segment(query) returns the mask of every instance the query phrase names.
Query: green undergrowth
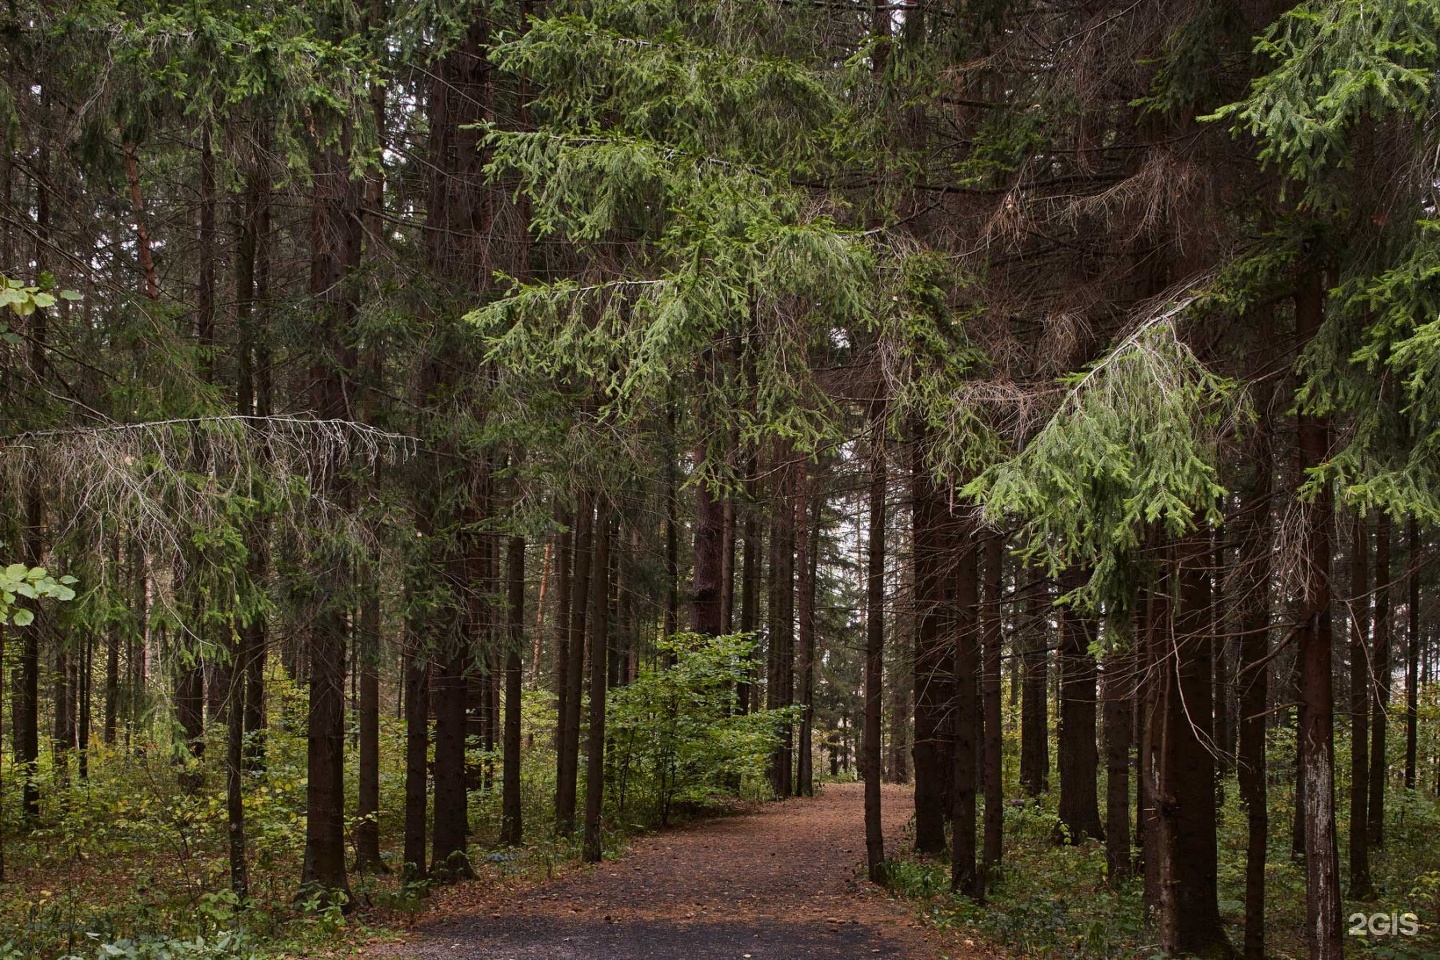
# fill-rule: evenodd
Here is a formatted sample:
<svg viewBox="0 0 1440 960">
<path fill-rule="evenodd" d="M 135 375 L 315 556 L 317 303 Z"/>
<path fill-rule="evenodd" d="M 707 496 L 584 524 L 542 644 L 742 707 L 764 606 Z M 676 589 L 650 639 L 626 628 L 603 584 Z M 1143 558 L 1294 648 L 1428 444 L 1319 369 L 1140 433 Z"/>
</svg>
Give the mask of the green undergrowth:
<svg viewBox="0 0 1440 960">
<path fill-rule="evenodd" d="M 891 887 L 897 894 L 917 901 L 926 919 L 937 927 L 961 929 L 999 948 L 1005 956 L 1051 960 L 1131 960 L 1161 956 L 1156 930 L 1143 921 L 1143 882 L 1139 877 L 1108 884 L 1104 844 L 1094 840 L 1072 847 L 1055 844 L 1058 795 L 1053 791 L 1022 805 L 1006 804 L 1004 860 L 990 884 L 983 904 L 950 893 L 948 860 L 918 856 L 906 849 L 894 851 L 888 867 Z M 1347 956 L 1394 960 L 1434 960 L 1440 956 L 1440 804 L 1426 791 L 1407 791 L 1393 781 L 1387 791 L 1385 845 L 1371 854 L 1375 899 L 1343 902 L 1347 935 L 1357 914 L 1415 914 L 1420 929 L 1414 934 L 1345 936 Z M 1293 739 L 1282 729 L 1271 744 L 1266 920 L 1267 956 L 1276 960 L 1305 957 L 1305 878 L 1303 862 L 1290 854 L 1294 792 Z M 1219 905 L 1228 936 L 1238 950 L 1243 938 L 1246 820 L 1233 775 L 1225 781 L 1218 836 Z M 1337 798 L 1342 877 L 1347 865 L 1349 765 L 1347 737 L 1337 737 Z M 1017 756 L 1007 740 L 1007 797 L 1018 797 Z M 1396 723 L 1390 742 L 1403 744 L 1403 731 Z M 1103 773 L 1099 797 L 1106 796 Z"/>
<path fill-rule="evenodd" d="M 223 766 L 223 723 L 213 722 L 202 758 L 190 757 L 159 719 L 122 732 L 115 746 L 93 745 L 87 778 L 61 778 L 47 752 L 41 761 L 42 809 L 39 823 L 23 824 L 13 768 L 5 755 L 2 827 L 7 881 L 0 887 L 0 960 L 210 960 L 347 955 L 369 940 L 392 938 L 444 897 L 429 881 L 401 883 L 404 788 L 404 727 L 392 708 L 381 718 L 379 827 L 387 874 L 351 876 L 351 909 L 295 901 L 303 857 L 305 821 L 306 692 L 275 668 L 271 674 L 264 768 L 246 774 L 244 787 L 250 896 L 243 904 L 230 892 Z M 764 766 L 785 713 L 729 718 L 726 704 L 750 646 L 738 637 L 703 644 L 682 636 L 675 639 L 673 669 L 643 673 L 634 683 L 613 693 L 604 839 L 606 858 L 617 856 L 634 835 L 768 796 Z M 489 892 L 555 876 L 580 861 L 579 837 L 559 837 L 554 830 L 555 754 L 550 745 L 555 723 L 553 699 L 536 691 L 523 696 L 521 794 L 526 843 L 518 848 L 500 846 L 500 757 L 473 744 L 466 760 L 476 775 L 468 809 L 475 888 Z M 357 789 L 355 765 L 347 758 L 347 810 L 353 811 Z M 181 782 L 200 783 L 189 793 Z"/>
</svg>

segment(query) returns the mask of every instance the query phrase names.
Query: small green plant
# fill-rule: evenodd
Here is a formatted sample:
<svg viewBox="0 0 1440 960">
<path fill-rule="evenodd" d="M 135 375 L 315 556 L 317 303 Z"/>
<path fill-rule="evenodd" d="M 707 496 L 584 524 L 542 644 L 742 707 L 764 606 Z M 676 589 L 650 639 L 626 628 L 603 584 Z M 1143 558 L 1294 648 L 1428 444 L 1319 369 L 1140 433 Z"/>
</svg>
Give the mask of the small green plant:
<svg viewBox="0 0 1440 960">
<path fill-rule="evenodd" d="M 796 721 L 795 710 L 761 711 L 740 714 L 733 710 L 734 689 L 744 680 L 754 642 L 742 634 L 720 637 L 680 634 L 660 643 L 662 667 L 643 670 L 633 682 L 610 693 L 608 732 L 612 745 L 607 754 L 607 774 L 618 817 L 634 822 L 637 808 L 667 826 L 676 807 L 707 808 L 735 795 L 760 797 L 766 790 L 765 768 L 786 724 Z"/>
<path fill-rule="evenodd" d="M 70 575 L 54 579 L 44 567 L 31 567 L 17 562 L 0 570 L 0 625 L 9 623 L 21 627 L 30 625 L 34 619 L 34 612 L 31 608 L 16 605 L 19 598 L 35 600 L 50 598 L 63 602 L 71 600 L 76 596 L 72 586 L 78 581 Z"/>
</svg>

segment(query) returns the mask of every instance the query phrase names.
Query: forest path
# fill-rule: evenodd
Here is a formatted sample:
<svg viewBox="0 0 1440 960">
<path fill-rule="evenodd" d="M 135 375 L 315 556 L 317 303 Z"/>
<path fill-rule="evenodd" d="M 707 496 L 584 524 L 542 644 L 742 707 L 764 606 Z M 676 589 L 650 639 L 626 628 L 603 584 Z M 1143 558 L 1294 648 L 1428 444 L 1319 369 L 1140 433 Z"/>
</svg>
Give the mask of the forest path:
<svg viewBox="0 0 1440 960">
<path fill-rule="evenodd" d="M 863 787 L 859 784 L 828 784 L 818 797 L 773 803 L 638 840 L 625 856 L 522 891 L 499 895 L 465 911 L 420 924 L 412 942 L 384 949 L 384 956 L 409 960 L 823 960 L 878 957 L 899 960 L 937 960 L 981 955 L 918 922 L 914 905 L 893 901 L 864 879 Z M 913 805 L 907 788 L 886 786 L 883 799 L 887 849 L 898 842 Z"/>
</svg>

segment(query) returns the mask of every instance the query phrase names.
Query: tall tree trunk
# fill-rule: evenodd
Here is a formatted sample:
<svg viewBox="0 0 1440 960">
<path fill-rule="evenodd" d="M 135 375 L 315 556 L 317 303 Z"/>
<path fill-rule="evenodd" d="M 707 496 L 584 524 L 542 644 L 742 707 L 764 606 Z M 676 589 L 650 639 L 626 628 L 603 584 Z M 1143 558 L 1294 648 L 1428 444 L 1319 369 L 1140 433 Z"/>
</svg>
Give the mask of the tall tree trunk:
<svg viewBox="0 0 1440 960">
<path fill-rule="evenodd" d="M 555 558 L 555 538 L 547 537 L 544 543 L 540 579 L 534 628 L 531 669 L 533 687 L 539 689 L 542 683 L 543 643 L 545 624 L 546 601 L 548 596 L 552 565 Z"/>
<path fill-rule="evenodd" d="M 229 872 L 231 890 L 242 905 L 248 900 L 249 881 L 248 876 L 243 786 L 245 713 L 243 706 L 245 675 L 242 668 L 244 632 L 236 632 L 232 638 L 231 667 L 226 674 L 228 681 L 226 720 L 226 756 L 225 761 Z"/>
<path fill-rule="evenodd" d="M 882 398 L 872 401 L 870 409 L 871 432 L 868 549 L 866 585 L 864 740 L 865 759 L 863 764 L 865 825 L 868 877 L 873 883 L 882 884 L 886 882 L 881 799 L 881 717 L 883 690 L 883 670 L 886 534 L 887 457 L 885 447 L 885 402 Z"/>
<path fill-rule="evenodd" d="M 380 614 L 378 584 L 372 582 L 361 604 L 358 629 L 360 648 L 356 652 L 359 692 L 358 729 L 358 771 L 357 822 L 355 833 L 357 872 L 388 873 L 380 854 L 379 805 L 380 799 L 379 748 L 380 695 L 379 691 L 380 633 Z"/>
<path fill-rule="evenodd" d="M 1059 659 L 1060 685 L 1058 756 L 1060 786 L 1059 815 L 1064 828 L 1063 843 L 1079 843 L 1087 838 L 1104 838 L 1098 806 L 1098 769 L 1099 759 L 1096 736 L 1097 671 L 1095 657 L 1090 651 L 1093 621 L 1080 616 L 1068 603 L 1061 614 L 1062 634 Z M 1082 585 L 1083 572 L 1073 567 L 1065 573 L 1063 585 L 1067 593 Z"/>
<path fill-rule="evenodd" d="M 1366 564 L 1369 547 L 1369 536 L 1364 516 L 1357 511 L 1353 522 L 1351 544 L 1351 595 L 1348 628 L 1350 639 L 1350 706 L 1352 739 L 1351 752 L 1350 814 L 1348 842 L 1350 898 L 1368 901 L 1373 895 L 1369 861 L 1368 818 L 1367 814 L 1369 781 L 1369 718 L 1371 689 L 1369 645 L 1367 641 L 1367 629 L 1369 594 Z"/>
<path fill-rule="evenodd" d="M 1404 784 L 1407 790 L 1417 789 L 1418 735 L 1418 698 L 1421 642 L 1420 629 L 1420 600 L 1419 561 L 1421 547 L 1418 522 L 1413 516 L 1408 523 L 1409 565 L 1408 582 L 1407 660 L 1405 678 L 1406 711 L 1405 716 L 1406 735 Z"/>
<path fill-rule="evenodd" d="M 693 580 L 691 608 L 691 629 L 696 633 L 707 636 L 719 636 L 721 626 L 721 590 L 723 559 L 724 517 L 722 505 L 716 501 L 707 481 L 705 464 L 706 452 L 703 447 L 695 449 L 695 458 L 699 478 L 695 488 L 695 519 Z"/>
<path fill-rule="evenodd" d="M 1265 875 L 1268 835 L 1268 812 L 1266 754 L 1266 733 L 1269 698 L 1270 565 L 1272 532 L 1270 499 L 1272 484 L 1272 442 L 1270 432 L 1262 426 L 1257 435 L 1256 464 L 1249 502 L 1241 512 L 1236 535 L 1244 558 L 1239 568 L 1246 573 L 1239 594 L 1241 637 L 1237 675 L 1239 698 L 1239 733 L 1238 770 L 1240 797 L 1247 819 L 1244 960 L 1265 960 Z M 1256 391 L 1255 403 L 1263 418 L 1270 408 L 1274 391 L 1273 382 L 1266 380 Z"/>
<path fill-rule="evenodd" d="M 1216 770 L 1210 751 L 1213 739 L 1210 588 L 1208 540 L 1197 536 L 1177 547 L 1180 604 L 1171 647 L 1161 667 L 1162 742 L 1159 749 L 1160 775 L 1155 799 L 1159 810 L 1160 892 L 1159 928 L 1162 948 L 1172 953 L 1225 957 L 1233 953 L 1224 932 L 1218 906 Z"/>
<path fill-rule="evenodd" d="M 722 502 L 722 531 L 720 589 L 720 632 L 726 636 L 734 632 L 735 571 L 736 550 L 737 516 L 735 496 L 732 490 L 727 489 Z"/>
<path fill-rule="evenodd" d="M 433 772 L 434 790 L 433 826 L 430 877 L 443 881 L 473 877 L 473 871 L 468 854 L 468 799 L 465 764 L 467 683 L 472 657 L 468 624 L 459 622 L 467 619 L 463 612 L 455 611 L 456 622 L 446 640 L 450 647 L 441 660 L 431 683 L 436 717 Z"/>
<path fill-rule="evenodd" d="M 269 417 L 272 411 L 272 382 L 269 341 L 270 212 L 271 188 L 269 173 L 258 169 L 249 188 L 248 209 L 241 237 L 241 252 L 237 266 L 237 308 L 240 324 L 239 388 L 237 392 L 237 411 L 243 416 Z M 265 751 L 265 670 L 268 657 L 268 623 L 263 613 L 253 612 L 244 627 L 243 637 L 245 689 L 243 701 L 243 727 L 245 763 L 249 770 L 263 766 Z M 263 583 L 269 568 L 270 552 L 267 522 L 262 519 L 247 531 L 247 576 L 252 584 Z M 263 133 L 260 144 L 269 142 Z"/>
<path fill-rule="evenodd" d="M 568 701 L 567 679 L 568 675 L 570 621 L 572 614 L 571 601 L 573 582 L 573 533 L 570 527 L 570 518 L 562 513 L 559 519 L 565 528 L 558 537 L 555 574 L 557 583 L 556 610 L 553 647 L 553 682 L 557 717 L 554 739 L 557 755 L 563 740 L 563 721 Z"/>
<path fill-rule="evenodd" d="M 1226 779 L 1233 771 L 1235 742 L 1230 709 L 1230 631 L 1227 624 L 1228 606 L 1225 595 L 1226 549 L 1224 531 L 1213 531 L 1210 558 L 1211 603 L 1210 612 L 1213 677 L 1213 723 L 1217 770 L 1217 803 L 1224 804 Z"/>
<path fill-rule="evenodd" d="M 556 813 L 556 830 L 563 836 L 569 836 L 574 830 L 577 793 L 580 716 L 587 619 L 591 578 L 602 574 L 591 565 L 594 498 L 587 490 L 579 498 L 571 597 L 571 614 L 566 682 L 566 711 L 561 720 L 561 741 L 557 763 L 558 775 Z"/>
<path fill-rule="evenodd" d="M 1161 907 L 1162 885 L 1161 810 L 1161 749 L 1164 742 L 1164 719 L 1162 694 L 1169 684 L 1170 671 L 1162 669 L 1167 662 L 1175 580 L 1166 566 L 1162 566 L 1157 582 L 1150 592 L 1147 608 L 1147 625 L 1142 650 L 1143 675 L 1154 679 L 1149 683 L 1137 684 L 1136 711 L 1140 733 L 1137 754 L 1137 804 L 1136 839 L 1139 847 L 1144 886 L 1144 897 L 1147 919 L 1156 919 Z"/>
<path fill-rule="evenodd" d="M 1001 860 L 1003 839 L 1003 817 L 1002 750 L 1003 746 L 1001 665 L 1002 625 L 1002 598 L 1004 541 L 997 531 L 986 539 L 984 549 L 985 596 L 982 611 L 983 676 L 982 683 L 984 726 L 983 762 L 984 800 L 983 883 L 988 881 Z"/>
<path fill-rule="evenodd" d="M 78 775 L 82 781 L 89 778 L 89 745 L 91 736 L 94 638 L 87 632 L 82 641 L 82 648 L 80 653 L 77 692 L 78 698 L 76 740 L 78 755 Z"/>
<path fill-rule="evenodd" d="M 794 635 L 794 512 L 791 500 L 793 482 L 790 469 L 786 466 L 777 473 L 771 513 L 769 632 L 768 671 L 765 706 L 773 711 L 793 705 Z M 770 765 L 771 786 L 777 796 L 784 797 L 792 794 L 792 727 L 784 724 L 780 731 L 780 741 L 772 755 Z"/>
<path fill-rule="evenodd" d="M 1385 791 L 1388 771 L 1387 754 L 1387 737 L 1393 675 L 1391 638 L 1392 632 L 1390 566 L 1392 525 L 1389 516 L 1382 513 L 1377 521 L 1374 577 L 1375 587 L 1373 623 L 1374 637 L 1372 666 L 1374 673 L 1373 677 L 1370 732 L 1371 736 L 1368 801 L 1366 809 L 1368 838 L 1372 846 L 1378 848 L 1384 846 Z"/>
<path fill-rule="evenodd" d="M 675 429 L 674 417 L 671 413 L 666 436 L 667 447 L 664 474 L 665 484 L 663 492 L 665 512 L 665 563 L 666 585 L 663 635 L 668 638 L 678 631 L 679 581 L 678 552 L 678 498 L 675 461 L 677 457 L 673 446 Z M 697 508 L 700 495 L 697 490 Z"/>
<path fill-rule="evenodd" d="M 1034 625 L 1021 639 L 1023 646 L 1021 654 L 1022 684 L 1020 785 L 1027 795 L 1035 797 L 1049 790 L 1049 729 L 1047 685 L 1047 666 L 1049 655 L 1049 625 L 1050 609 L 1048 584 L 1042 572 L 1037 569 L 1031 581 L 1031 620 Z"/>
<path fill-rule="evenodd" d="M 1108 882 L 1113 887 L 1129 877 L 1131 870 L 1130 801 L 1130 760 L 1132 708 L 1136 671 L 1134 651 L 1115 650 L 1107 654 L 1103 667 L 1102 683 L 1103 725 L 1107 778 L 1105 826 Z M 1143 612 L 1136 612 L 1136 631 L 1142 635 L 1146 625 Z"/>
<path fill-rule="evenodd" d="M 741 579 L 740 632 L 753 636 L 760 625 L 761 543 L 760 522 L 754 496 L 754 478 L 756 462 L 753 457 L 749 459 L 745 485 L 746 490 Z M 745 678 L 737 687 L 737 710 L 743 714 L 750 711 L 755 694 L 752 683 L 753 667 L 746 670 Z"/>
<path fill-rule="evenodd" d="M 977 865 L 976 819 L 977 807 L 977 762 L 980 745 L 978 689 L 980 674 L 979 576 L 973 516 L 966 516 L 962 523 L 951 525 L 955 562 L 954 609 L 955 627 L 953 651 L 955 696 L 952 716 L 954 735 L 953 752 L 951 889 L 974 899 L 983 897 L 983 889 Z"/>
<path fill-rule="evenodd" d="M 507 645 L 505 663 L 504 735 L 503 744 L 501 843 L 518 846 L 523 840 L 521 789 L 521 757 L 523 669 L 521 651 L 524 641 L 525 585 L 525 539 L 515 535 L 508 540 L 506 569 L 507 591 Z"/>
<path fill-rule="evenodd" d="M 427 618 L 422 614 L 410 613 L 405 620 L 406 639 L 404 656 L 405 770 L 404 849 L 402 874 L 407 881 L 415 881 L 426 875 L 427 803 L 428 799 L 429 708 L 430 704 L 429 689 L 430 663 L 422 630 Z M 413 602 L 413 591 L 407 588 L 407 601 Z"/>
<path fill-rule="evenodd" d="M 587 766 L 582 857 L 586 863 L 599 863 L 603 854 L 602 822 L 605 769 L 604 757 L 608 654 L 610 551 L 610 503 L 603 492 L 597 499 L 594 527 L 594 555 L 590 594 L 590 691 L 586 761 Z"/>
<path fill-rule="evenodd" d="M 344 764 L 347 613 L 342 598 L 347 594 L 347 564 L 333 548 L 321 547 L 313 559 L 322 599 L 312 621 L 309 640 L 309 693 L 306 845 L 300 897 L 331 900 L 338 891 L 350 903 L 345 860 Z M 338 146 L 324 149 L 316 159 L 311 224 L 311 295 L 319 307 L 318 351 L 311 369 L 312 407 L 322 420 L 351 421 L 351 381 L 356 359 L 351 334 L 356 308 L 351 274 L 359 267 L 361 248 L 360 185 L 349 172 L 349 133 L 347 124 Z M 348 506 L 350 494 L 340 453 L 336 452 L 326 466 L 326 498 L 343 507 Z"/>
<path fill-rule="evenodd" d="M 1341 955 L 1341 905 L 1335 823 L 1331 595 L 1330 575 L 1333 511 L 1329 489 L 1322 487 L 1305 509 L 1305 539 L 1303 617 L 1298 633 L 1301 683 L 1300 757 L 1304 773 L 1302 795 L 1307 886 L 1307 939 L 1310 960 L 1328 960 Z M 1324 292 L 1320 272 L 1313 269 L 1302 279 L 1295 306 L 1297 346 L 1303 347 L 1314 337 L 1322 322 Z M 1302 411 L 1297 417 L 1300 476 L 1328 458 L 1330 425 L 1327 419 Z"/>
<path fill-rule="evenodd" d="M 912 754 L 915 783 L 915 850 L 920 853 L 943 854 L 946 850 L 945 825 L 950 780 L 953 774 L 951 712 L 954 700 L 953 647 L 946 638 L 943 554 L 946 522 L 945 505 L 928 473 L 923 454 L 924 435 L 914 441 L 912 472 L 912 545 L 916 625 L 914 657 L 915 716 Z"/>
<path fill-rule="evenodd" d="M 816 573 L 815 562 L 818 551 L 820 497 L 814 498 L 812 511 L 811 487 L 814 479 L 807 475 L 806 465 L 802 462 L 797 481 L 795 513 L 798 613 L 798 647 L 797 651 L 798 701 L 801 711 L 797 752 L 796 793 L 801 796 L 814 796 L 812 757 L 812 728 L 814 720 L 814 691 L 816 623 L 815 610 Z"/>
<path fill-rule="evenodd" d="M 120 658 L 121 636 L 119 620 L 112 620 L 106 632 L 106 662 L 102 724 L 102 742 L 108 747 L 113 747 L 116 741 L 117 723 L 120 692 Z M 111 544 L 111 567 L 117 594 L 122 593 L 125 575 L 121 562 L 121 539 L 117 532 Z"/>
</svg>

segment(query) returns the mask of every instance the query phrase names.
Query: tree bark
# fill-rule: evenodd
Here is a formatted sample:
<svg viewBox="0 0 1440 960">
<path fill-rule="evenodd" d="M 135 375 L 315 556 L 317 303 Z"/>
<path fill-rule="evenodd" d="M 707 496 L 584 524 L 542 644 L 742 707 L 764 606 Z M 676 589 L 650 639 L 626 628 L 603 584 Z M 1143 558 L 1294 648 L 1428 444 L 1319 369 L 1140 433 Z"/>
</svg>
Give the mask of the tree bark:
<svg viewBox="0 0 1440 960">
<path fill-rule="evenodd" d="M 980 675 L 979 573 L 974 539 L 975 525 L 973 517 L 967 516 L 961 524 L 952 526 L 955 556 L 953 673 L 955 690 L 952 718 L 954 734 L 953 752 L 951 889 L 977 900 L 984 896 L 977 863 L 976 821 L 978 784 L 977 763 L 980 747 L 978 686 Z"/>
<path fill-rule="evenodd" d="M 865 827 L 868 877 L 874 884 L 886 883 L 881 798 L 881 717 L 883 690 L 884 604 L 885 589 L 887 462 L 884 439 L 885 405 L 882 398 L 871 403 L 870 416 L 871 432 L 868 549 L 866 588 L 866 633 L 864 691 L 864 751 Z"/>
<path fill-rule="evenodd" d="M 1369 593 L 1366 566 L 1369 544 L 1367 525 L 1363 516 L 1357 511 L 1353 520 L 1351 544 L 1351 593 L 1348 632 L 1350 636 L 1350 706 L 1352 739 L 1351 752 L 1350 814 L 1348 842 L 1350 898 L 1367 901 L 1374 895 L 1369 865 L 1368 814 L 1369 767 L 1370 655 L 1367 631 Z"/>
<path fill-rule="evenodd" d="M 347 909 L 351 906 L 345 860 L 344 761 L 347 616 L 343 599 L 348 591 L 347 566 L 334 549 L 322 546 L 312 559 L 321 599 L 313 617 L 309 637 L 309 693 L 306 845 L 299 898 L 331 902 L 340 894 Z M 311 371 L 311 406 L 322 420 L 351 421 L 352 374 L 356 361 L 351 330 L 356 312 L 352 274 L 359 267 L 361 248 L 360 183 L 349 175 L 349 121 L 344 121 L 339 146 L 322 149 L 315 160 L 311 221 L 311 296 L 318 306 L 319 328 Z M 333 503 L 348 507 L 350 496 L 341 453 L 335 452 L 326 465 L 326 497 Z"/>
<path fill-rule="evenodd" d="M 1374 573 L 1375 588 L 1373 626 L 1374 634 L 1372 667 L 1373 677 L 1371 709 L 1368 799 L 1366 808 L 1368 840 L 1373 847 L 1381 848 L 1384 844 L 1385 791 L 1388 771 L 1387 756 L 1387 736 L 1393 672 L 1391 658 L 1392 623 L 1390 599 L 1391 520 L 1382 512 L 1377 521 Z"/>
<path fill-rule="evenodd" d="M 571 594 L 571 613 L 564 715 L 560 718 L 561 740 L 557 763 L 558 775 L 556 809 L 556 830 L 562 836 L 568 836 L 574 832 L 577 794 L 579 737 L 585 643 L 591 579 L 602 574 L 592 566 L 592 536 L 594 513 L 594 496 L 586 490 L 579 499 Z"/>
<path fill-rule="evenodd" d="M 771 514 L 770 567 L 769 640 L 766 703 L 767 709 L 778 710 L 793 704 L 794 652 L 794 511 L 792 501 L 792 478 L 789 468 L 782 468 L 777 474 Z M 770 763 L 770 778 L 773 791 L 779 797 L 789 796 L 793 793 L 792 742 L 793 730 L 787 723 L 780 731 L 780 741 L 773 752 Z"/>
<path fill-rule="evenodd" d="M 459 622 L 464 615 L 456 612 L 456 621 L 447 640 L 450 647 L 431 682 L 431 694 L 435 703 L 434 786 L 434 807 L 430 877 L 443 882 L 474 877 L 468 856 L 468 798 L 465 766 L 467 681 L 471 659 L 470 642 L 467 626 Z"/>
<path fill-rule="evenodd" d="M 1298 632 L 1301 684 L 1300 756 L 1303 773 L 1302 799 L 1307 887 L 1307 941 L 1310 960 L 1328 960 L 1342 955 L 1341 905 L 1335 823 L 1331 595 L 1331 532 L 1333 512 L 1329 488 L 1322 488 L 1305 508 L 1304 527 L 1306 542 L 1302 620 Z M 1302 280 L 1295 307 L 1297 345 L 1302 347 L 1312 339 L 1322 322 L 1324 292 L 1320 272 L 1312 269 Z M 1329 453 L 1329 420 L 1303 411 L 1297 415 L 1300 475 L 1324 462 Z"/>
<path fill-rule="evenodd" d="M 610 505 L 607 497 L 602 493 L 597 499 L 594 527 L 594 557 L 589 600 L 590 646 L 590 689 L 582 859 L 588 863 L 599 863 L 603 853 L 602 821 L 605 774 L 605 731 L 608 655 L 610 551 Z"/>
<path fill-rule="evenodd" d="M 1132 735 L 1131 725 L 1136 665 L 1133 651 L 1114 650 L 1105 657 L 1102 679 L 1103 724 L 1107 776 L 1105 832 L 1108 882 L 1114 888 L 1131 874 L 1130 801 L 1130 751 Z M 1143 634 L 1145 623 L 1143 612 L 1135 617 L 1137 633 Z"/>
<path fill-rule="evenodd" d="M 807 475 L 806 465 L 802 462 L 797 480 L 795 515 L 798 610 L 798 642 L 796 670 L 798 675 L 798 701 L 801 711 L 797 752 L 796 793 L 800 796 L 814 796 L 812 756 L 812 730 L 814 719 L 814 690 L 816 625 L 815 608 L 816 573 L 815 564 L 818 547 L 820 498 L 811 498 L 813 478 Z"/>
<path fill-rule="evenodd" d="M 1049 589 L 1043 574 L 1037 569 L 1031 581 L 1031 619 L 1034 625 L 1022 639 L 1021 668 L 1023 672 L 1021 714 L 1021 754 L 1020 785 L 1027 795 L 1034 798 L 1049 790 L 1049 725 L 1047 687 L 1047 665 L 1049 657 Z"/>
<path fill-rule="evenodd" d="M 1238 596 L 1242 629 L 1237 674 L 1239 698 L 1239 748 L 1237 762 L 1240 798 L 1247 816 L 1244 960 L 1265 960 L 1265 872 L 1268 837 L 1268 819 L 1266 733 L 1269 702 L 1269 664 L 1271 525 L 1272 445 L 1270 432 L 1262 426 L 1258 433 L 1255 470 L 1249 501 L 1237 522 L 1243 560 L 1244 585 Z M 1268 412 L 1274 391 L 1272 383 L 1263 380 L 1255 398 L 1257 409 Z"/>
<path fill-rule="evenodd" d="M 1161 667 L 1162 742 L 1159 751 L 1159 779 L 1156 800 L 1159 812 L 1160 892 L 1159 928 L 1162 948 L 1173 954 L 1228 958 L 1233 952 L 1225 936 L 1218 906 L 1216 772 L 1211 750 L 1213 739 L 1210 587 L 1208 538 L 1195 537 L 1177 547 L 1178 580 L 1182 594 L 1171 647 Z"/>
<path fill-rule="evenodd" d="M 1003 748 L 1001 662 L 1002 630 L 1002 599 L 1004 542 L 999 533 L 991 533 L 984 546 L 985 602 L 982 609 L 984 746 L 983 750 L 984 798 L 983 884 L 988 881 L 1001 860 L 1003 844 L 1003 815 L 1002 752 Z"/>
<path fill-rule="evenodd" d="M 707 636 L 719 636 L 721 627 L 721 589 L 723 558 L 724 520 L 723 506 L 716 501 L 707 481 L 704 464 L 706 455 L 704 447 L 695 450 L 695 459 L 699 476 L 695 489 L 695 518 L 693 579 L 691 609 L 691 629 L 696 633 Z"/>
<path fill-rule="evenodd" d="M 500 842 L 509 846 L 523 843 L 523 829 L 521 791 L 521 757 L 523 669 L 521 651 L 524 641 L 525 583 L 525 541 L 523 537 L 509 537 L 507 548 L 507 648 L 506 652 L 502 787 L 502 817 Z"/>
<path fill-rule="evenodd" d="M 430 698 L 429 693 L 430 663 L 421 628 L 427 618 L 417 613 L 406 617 L 406 643 L 404 657 L 405 771 L 404 849 L 402 875 L 406 881 L 416 881 L 426 875 L 426 857 L 428 785 L 429 721 Z"/>
<path fill-rule="evenodd" d="M 1097 670 L 1095 657 L 1091 652 L 1093 621 L 1080 616 L 1068 603 L 1061 612 L 1062 638 L 1059 657 L 1060 687 L 1058 755 L 1060 785 L 1059 816 L 1064 827 L 1063 842 L 1077 844 L 1088 838 L 1101 839 L 1104 835 L 1098 804 L 1098 770 L 1099 758 L 1096 737 Z M 1083 573 L 1072 567 L 1063 578 L 1064 589 L 1068 592 L 1081 586 Z"/>
<path fill-rule="evenodd" d="M 1418 521 L 1412 517 L 1408 523 L 1409 560 L 1408 589 L 1407 659 L 1405 681 L 1406 710 L 1405 715 L 1406 736 L 1404 784 L 1407 790 L 1417 789 L 1418 733 L 1418 698 L 1421 642 L 1420 629 L 1420 595 L 1419 560 L 1421 548 Z"/>
<path fill-rule="evenodd" d="M 355 833 L 357 872 L 388 873 L 380 854 L 379 808 L 380 799 L 379 738 L 380 695 L 379 691 L 380 617 L 379 597 L 373 592 L 378 586 L 372 582 L 369 586 L 371 593 L 361 603 L 358 637 L 362 649 L 355 651 L 359 674 L 358 745 L 358 775 L 357 822 Z"/>
<path fill-rule="evenodd" d="M 928 474 L 923 455 L 924 437 L 919 435 L 914 442 L 912 472 L 912 548 L 914 572 L 916 630 L 914 656 L 915 717 L 912 752 L 915 786 L 915 848 L 918 853 L 941 854 L 946 852 L 945 824 L 950 780 L 953 774 L 953 727 L 950 715 L 954 702 L 953 645 L 947 641 L 945 608 L 947 599 L 942 558 L 946 525 L 945 506 Z"/>
</svg>

